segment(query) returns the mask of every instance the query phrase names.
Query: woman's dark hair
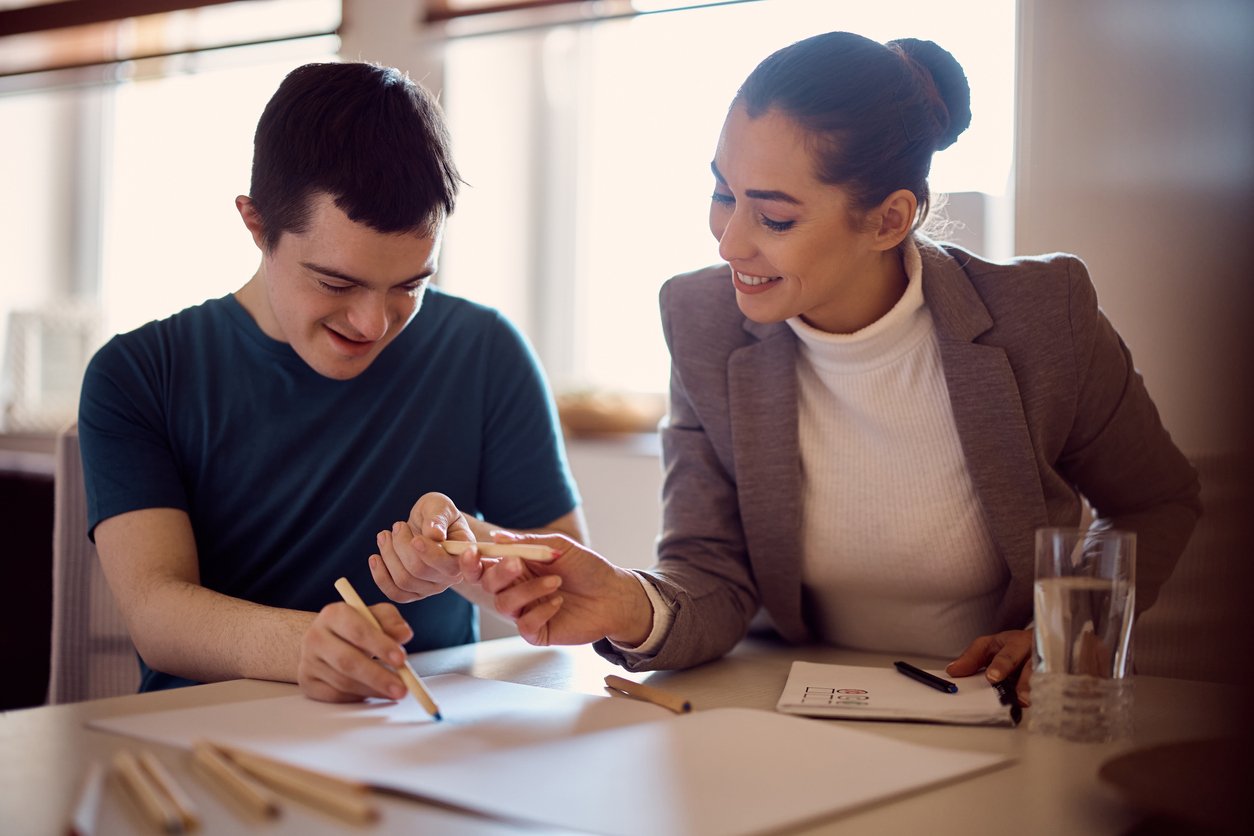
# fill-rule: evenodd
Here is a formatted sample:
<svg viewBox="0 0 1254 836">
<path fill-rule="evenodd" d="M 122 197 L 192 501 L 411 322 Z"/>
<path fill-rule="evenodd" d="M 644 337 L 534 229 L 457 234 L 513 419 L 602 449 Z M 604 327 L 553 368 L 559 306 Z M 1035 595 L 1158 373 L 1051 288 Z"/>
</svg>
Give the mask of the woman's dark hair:
<svg viewBox="0 0 1254 836">
<path fill-rule="evenodd" d="M 309 220 L 309 198 L 316 193 L 327 193 L 350 219 L 383 233 L 429 232 L 453 210 L 460 179 L 450 154 L 448 133 L 439 106 L 430 93 L 397 70 L 365 63 L 321 63 L 302 66 L 288 74 L 265 108 L 256 128 L 250 194 L 262 220 L 266 249 L 273 249 L 284 232 L 304 232 Z"/>
<path fill-rule="evenodd" d="M 812 139 L 819 181 L 846 188 L 856 211 L 866 212 L 899 188 L 914 192 L 919 204 L 916 227 L 925 219 L 931 198 L 927 182 L 933 153 L 951 145 L 970 124 L 970 90 L 963 70 L 950 53 L 931 41 L 903 39 L 881 44 L 849 32 L 832 32 L 805 39 L 775 52 L 757 66 L 738 91 L 731 107 L 742 104 L 753 119 L 773 108 L 797 122 Z"/>
</svg>

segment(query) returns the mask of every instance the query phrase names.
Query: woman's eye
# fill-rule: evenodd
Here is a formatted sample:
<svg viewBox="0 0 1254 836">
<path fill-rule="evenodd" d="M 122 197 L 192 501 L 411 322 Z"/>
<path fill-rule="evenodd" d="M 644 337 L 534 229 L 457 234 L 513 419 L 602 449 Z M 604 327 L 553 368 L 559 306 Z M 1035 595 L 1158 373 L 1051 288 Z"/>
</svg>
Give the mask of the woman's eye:
<svg viewBox="0 0 1254 836">
<path fill-rule="evenodd" d="M 711 201 L 716 204 L 723 206 L 734 206 L 735 202 L 735 198 L 730 195 L 714 192 L 711 196 Z"/>
<path fill-rule="evenodd" d="M 331 293 L 338 294 L 348 292 L 352 287 L 352 285 L 334 285 L 320 280 L 319 284 L 321 288 Z"/>
<path fill-rule="evenodd" d="M 762 225 L 774 232 L 782 232 L 787 230 L 794 226 L 795 221 L 780 221 L 772 219 L 762 214 L 760 218 Z"/>
</svg>

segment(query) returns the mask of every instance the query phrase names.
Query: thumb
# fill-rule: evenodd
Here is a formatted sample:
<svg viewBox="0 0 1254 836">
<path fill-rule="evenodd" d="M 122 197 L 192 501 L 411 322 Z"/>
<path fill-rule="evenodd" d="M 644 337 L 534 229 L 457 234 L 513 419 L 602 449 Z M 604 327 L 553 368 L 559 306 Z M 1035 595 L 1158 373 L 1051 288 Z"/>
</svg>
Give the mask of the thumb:
<svg viewBox="0 0 1254 836">
<path fill-rule="evenodd" d="M 391 604 L 384 603 L 375 605 L 370 608 L 383 631 L 391 638 L 402 644 L 413 638 L 413 630 L 400 614 L 397 608 Z"/>
</svg>

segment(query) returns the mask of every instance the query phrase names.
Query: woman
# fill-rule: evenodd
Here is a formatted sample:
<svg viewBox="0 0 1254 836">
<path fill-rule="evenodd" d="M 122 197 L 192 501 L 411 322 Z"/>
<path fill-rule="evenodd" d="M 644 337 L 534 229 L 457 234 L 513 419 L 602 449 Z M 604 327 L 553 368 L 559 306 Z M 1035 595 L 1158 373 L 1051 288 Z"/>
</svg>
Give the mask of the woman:
<svg viewBox="0 0 1254 836">
<path fill-rule="evenodd" d="M 673 278 L 661 291 L 662 318 L 672 360 L 670 407 L 663 429 L 664 525 L 655 566 L 648 573 L 630 573 L 560 537 L 513 537 L 550 544 L 563 555 L 549 566 L 506 559 L 476 577 L 529 641 L 540 644 L 596 641 L 599 652 L 632 670 L 687 667 L 723 655 L 741 639 L 760 609 L 790 641 L 955 658 L 947 672 L 960 677 L 984 670 L 992 683 L 1015 673 L 1030 654 L 1034 529 L 1079 524 L 1083 499 L 1093 506 L 1097 525 L 1136 530 L 1139 542 L 1138 607 L 1148 607 L 1181 552 L 1199 513 L 1197 476 L 1168 436 L 1125 347 L 1100 310 L 1083 263 L 1060 254 L 996 264 L 917 234 L 930 201 L 927 180 L 933 152 L 951 145 L 970 123 L 969 88 L 959 63 L 935 43 L 909 39 L 882 44 L 839 31 L 809 38 L 772 54 L 753 71 L 731 105 L 714 157 L 710 226 L 726 264 Z M 413 586 L 414 555 L 383 555 L 398 588 Z M 1020 682 L 1020 702 L 1027 703 L 1027 676 Z"/>
</svg>

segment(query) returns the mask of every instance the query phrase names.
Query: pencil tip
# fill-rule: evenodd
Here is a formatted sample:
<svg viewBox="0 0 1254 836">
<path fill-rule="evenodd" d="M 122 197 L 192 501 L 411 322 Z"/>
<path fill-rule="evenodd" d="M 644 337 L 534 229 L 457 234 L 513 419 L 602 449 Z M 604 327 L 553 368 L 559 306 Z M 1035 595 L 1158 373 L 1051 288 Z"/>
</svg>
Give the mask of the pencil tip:
<svg viewBox="0 0 1254 836">
<path fill-rule="evenodd" d="M 442 714 L 438 711 L 436 712 L 435 712 L 433 716 L 436 721 L 440 721 L 444 718 L 442 718 Z"/>
</svg>

